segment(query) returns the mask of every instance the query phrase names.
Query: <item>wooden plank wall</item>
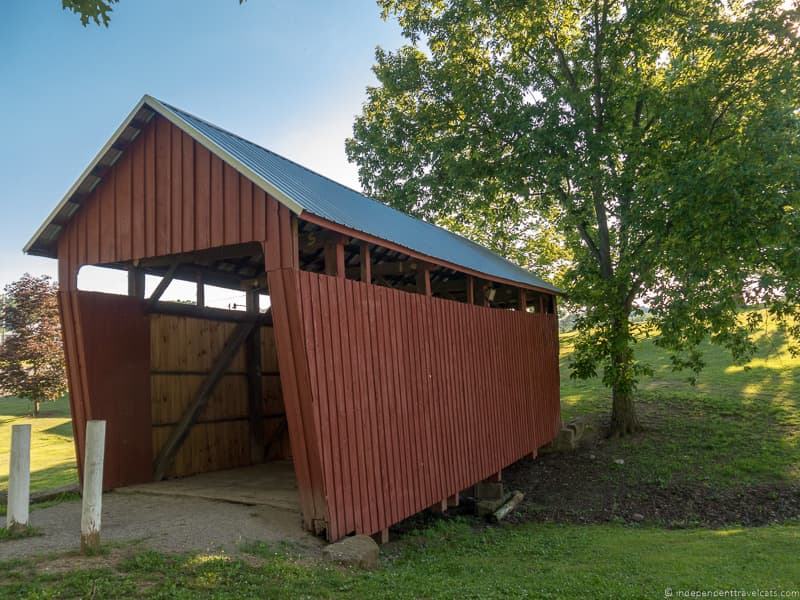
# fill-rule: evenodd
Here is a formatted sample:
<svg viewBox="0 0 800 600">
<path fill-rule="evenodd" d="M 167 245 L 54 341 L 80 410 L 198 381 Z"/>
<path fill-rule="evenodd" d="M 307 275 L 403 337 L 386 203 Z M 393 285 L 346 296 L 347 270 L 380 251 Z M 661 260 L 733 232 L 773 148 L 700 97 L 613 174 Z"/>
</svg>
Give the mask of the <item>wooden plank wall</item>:
<svg viewBox="0 0 800 600">
<path fill-rule="evenodd" d="M 268 208 L 278 202 L 162 117 L 156 116 L 105 175 L 68 224 L 59 239 L 59 280 L 63 289 L 74 287 L 74 278 L 80 266 L 88 264 L 104 264 L 205 249 L 266 239 Z"/>
<path fill-rule="evenodd" d="M 150 481 L 152 477 L 152 458 L 149 432 L 151 423 L 149 373 L 150 331 L 142 300 L 125 296 L 78 291 L 63 292 L 58 293 L 70 391 L 70 401 L 77 462 L 81 475 L 83 470 L 85 422 L 91 419 L 107 420 L 106 447 L 104 466 L 104 489 Z"/>
<path fill-rule="evenodd" d="M 353 532 L 374 534 L 488 477 L 549 442 L 560 427 L 557 321 L 555 315 L 490 309 L 302 271 L 299 275 L 303 325 L 328 507 L 328 538 L 334 540 Z"/>
<path fill-rule="evenodd" d="M 179 420 L 236 324 L 194 318 L 152 314 L 150 345 L 151 364 L 152 434 L 152 452 L 155 457 L 170 434 L 172 426 Z M 178 453 L 167 477 L 180 477 L 199 473 L 249 465 L 251 461 L 248 413 L 248 389 L 245 364 L 245 354 L 243 349 L 238 352 Z M 261 336 L 265 440 L 271 440 L 285 413 L 281 391 L 274 335 L 271 327 L 262 327 Z M 288 436 L 284 431 L 267 458 L 291 458 Z"/>
</svg>

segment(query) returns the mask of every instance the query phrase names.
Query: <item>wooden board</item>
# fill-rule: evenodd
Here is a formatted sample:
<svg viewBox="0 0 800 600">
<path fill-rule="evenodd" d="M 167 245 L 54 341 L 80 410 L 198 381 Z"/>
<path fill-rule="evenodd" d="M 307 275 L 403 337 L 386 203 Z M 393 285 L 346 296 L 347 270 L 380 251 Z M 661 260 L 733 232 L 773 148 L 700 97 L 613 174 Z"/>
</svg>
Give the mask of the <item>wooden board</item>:
<svg viewBox="0 0 800 600">
<path fill-rule="evenodd" d="M 150 315 L 152 445 L 155 456 L 168 437 L 171 429 L 180 419 L 235 326 L 231 323 L 171 315 Z M 168 477 L 182 476 L 251 464 L 248 422 L 248 389 L 244 350 L 237 353 L 176 456 L 173 467 L 167 473 Z M 261 332 L 264 428 L 265 439 L 269 440 L 280 424 L 284 410 L 273 330 L 269 327 L 262 327 Z M 272 448 L 268 458 L 291 458 L 288 435 L 285 431 Z"/>
<path fill-rule="evenodd" d="M 80 474 L 83 466 L 85 422 L 91 419 L 101 419 L 107 421 L 106 450 L 104 464 L 104 490 L 150 480 L 152 459 L 149 438 L 151 419 L 150 411 L 149 360 L 150 332 L 142 300 L 126 296 L 74 291 L 59 294 L 69 378 L 70 400 L 76 444 L 76 454 Z"/>
<path fill-rule="evenodd" d="M 314 408 L 315 437 L 321 441 L 320 453 L 329 520 L 328 538 L 334 540 L 353 532 L 374 534 L 486 478 L 551 441 L 560 425 L 557 331 L 556 315 L 485 308 L 308 272 L 299 272 L 299 295 L 302 311 L 302 329 Z"/>
<path fill-rule="evenodd" d="M 59 278 L 61 290 L 74 290 L 78 270 L 82 265 L 112 263 L 206 249 L 222 245 L 264 241 L 269 211 L 267 205 L 274 204 L 277 219 L 277 202 L 162 117 L 157 116 L 130 145 L 103 179 L 83 202 L 79 211 L 66 225 L 58 240 Z"/>
</svg>

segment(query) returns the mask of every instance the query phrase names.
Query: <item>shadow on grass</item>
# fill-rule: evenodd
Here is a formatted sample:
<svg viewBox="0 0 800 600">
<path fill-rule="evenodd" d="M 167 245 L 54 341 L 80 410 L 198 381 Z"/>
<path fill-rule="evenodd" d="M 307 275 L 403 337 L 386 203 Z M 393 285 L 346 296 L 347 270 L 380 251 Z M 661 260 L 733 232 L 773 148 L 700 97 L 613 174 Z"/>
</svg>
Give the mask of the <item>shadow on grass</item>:
<svg viewBox="0 0 800 600">
<path fill-rule="evenodd" d="M 69 440 L 73 439 L 72 421 L 67 421 L 63 423 L 49 428 L 42 431 L 45 433 L 61 436 Z"/>
<path fill-rule="evenodd" d="M 800 359 L 790 356 L 783 331 L 759 331 L 754 337 L 759 347 L 755 355 L 745 366 L 734 366 L 727 351 L 709 343 L 702 344 L 706 366 L 693 387 L 687 380 L 688 373 L 672 371 L 666 352 L 655 346 L 651 338 L 636 345 L 637 358 L 654 368 L 654 375 L 641 380 L 637 397 L 637 411 L 646 430 L 643 434 L 607 444 L 627 462 L 624 471 L 650 483 L 699 482 L 728 485 L 781 481 L 800 482 Z M 610 393 L 598 379 L 579 381 L 569 379 L 569 354 L 562 356 L 562 417 L 568 420 L 580 414 L 608 414 L 610 410 Z"/>
<path fill-rule="evenodd" d="M 77 469 L 74 461 L 69 460 L 47 468 L 31 471 L 30 486 L 31 491 L 38 491 L 49 490 L 73 484 L 77 482 Z M 0 487 L 3 491 L 7 490 L 8 482 L 8 475 L 4 474 L 0 476 Z"/>
</svg>

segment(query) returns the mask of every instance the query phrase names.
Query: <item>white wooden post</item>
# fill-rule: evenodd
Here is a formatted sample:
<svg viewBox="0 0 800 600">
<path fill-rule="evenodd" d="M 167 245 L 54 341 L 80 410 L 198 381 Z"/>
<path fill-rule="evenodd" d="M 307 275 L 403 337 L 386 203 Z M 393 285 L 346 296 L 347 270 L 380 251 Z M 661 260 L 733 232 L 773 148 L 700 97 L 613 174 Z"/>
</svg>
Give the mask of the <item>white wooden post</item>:
<svg viewBox="0 0 800 600">
<path fill-rule="evenodd" d="M 85 459 L 83 469 L 84 480 L 83 487 L 81 526 L 81 552 L 93 551 L 100 546 L 100 537 L 102 506 L 103 470 L 106 422 L 101 420 L 88 420 L 86 430 Z"/>
<path fill-rule="evenodd" d="M 29 526 L 30 469 L 31 424 L 18 424 L 12 426 L 12 434 L 8 486 L 7 529 L 14 532 L 23 530 Z"/>
</svg>

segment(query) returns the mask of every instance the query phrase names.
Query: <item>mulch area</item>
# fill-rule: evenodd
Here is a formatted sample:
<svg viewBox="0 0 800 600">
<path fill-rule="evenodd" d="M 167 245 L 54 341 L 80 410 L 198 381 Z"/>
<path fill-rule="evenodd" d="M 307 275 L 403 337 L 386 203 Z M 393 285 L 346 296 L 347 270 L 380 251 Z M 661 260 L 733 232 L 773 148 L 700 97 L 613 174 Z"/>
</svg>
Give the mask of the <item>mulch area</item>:
<svg viewBox="0 0 800 600">
<path fill-rule="evenodd" d="M 609 476 L 611 460 L 589 450 L 578 450 L 572 453 L 546 454 L 533 461 L 524 460 L 502 471 L 507 490 L 521 490 L 525 495 L 525 500 L 507 519 L 512 522 L 531 521 L 569 523 L 643 522 L 669 527 L 703 526 L 718 527 L 733 525 L 756 526 L 800 520 L 800 485 L 784 483 L 765 484 L 717 488 L 703 483 L 691 484 L 685 483 L 658 485 Z"/>
</svg>

